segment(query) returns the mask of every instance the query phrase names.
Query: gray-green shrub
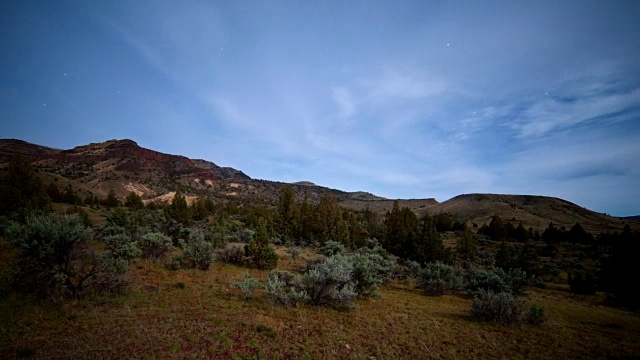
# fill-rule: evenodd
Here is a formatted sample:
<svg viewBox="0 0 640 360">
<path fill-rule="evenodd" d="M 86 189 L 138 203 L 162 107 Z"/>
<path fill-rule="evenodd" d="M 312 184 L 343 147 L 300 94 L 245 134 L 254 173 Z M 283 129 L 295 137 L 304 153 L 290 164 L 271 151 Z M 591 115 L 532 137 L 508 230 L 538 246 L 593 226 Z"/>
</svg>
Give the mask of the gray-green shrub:
<svg viewBox="0 0 640 360">
<path fill-rule="evenodd" d="M 303 288 L 309 295 L 309 302 L 313 305 L 327 305 L 342 308 L 349 308 L 353 307 L 353 302 L 357 295 L 354 282 L 352 281 L 353 265 L 347 257 L 340 255 L 336 255 L 328 258 L 314 268 L 309 269 L 302 277 L 301 283 Z"/>
<path fill-rule="evenodd" d="M 107 249 L 111 257 L 116 258 L 120 258 L 130 260 L 140 255 L 140 251 L 138 247 L 136 242 L 132 240 L 130 236 L 124 233 L 108 236 L 104 241 Z"/>
<path fill-rule="evenodd" d="M 296 306 L 300 302 L 306 301 L 308 299 L 308 295 L 305 290 L 300 289 L 300 280 L 292 273 L 285 271 L 272 270 L 269 274 L 267 282 L 265 284 L 265 291 L 275 303 L 285 306 Z"/>
<path fill-rule="evenodd" d="M 507 292 L 495 292 L 490 290 L 480 289 L 475 293 L 471 308 L 471 313 L 480 320 L 485 321 L 489 321 L 501 325 L 516 325 L 522 323 L 525 319 L 526 304 L 524 300 L 516 297 L 511 293 Z"/>
<path fill-rule="evenodd" d="M 517 269 L 512 269 L 507 273 L 501 268 L 496 268 L 492 270 L 481 268 L 474 268 L 469 271 L 466 289 L 473 293 L 481 289 L 486 290 L 490 290 L 496 293 L 505 292 L 510 292 L 514 294 L 518 294 L 522 292 L 523 287 L 528 283 L 529 279 L 524 271 Z"/>
<path fill-rule="evenodd" d="M 358 252 L 347 257 L 351 263 L 353 268 L 352 277 L 352 282 L 354 283 L 356 293 L 361 297 L 366 297 L 376 295 L 379 287 L 386 280 L 388 276 L 394 268 L 396 263 L 394 259 L 389 256 L 386 257 L 374 250 L 368 249 L 360 249 Z"/>
<path fill-rule="evenodd" d="M 449 265 L 439 262 L 433 262 L 427 264 L 421 275 L 419 286 L 425 290 L 430 295 L 442 295 L 448 293 L 450 293 L 463 287 L 463 275 L 460 270 Z"/>
<path fill-rule="evenodd" d="M 345 254 L 346 252 L 346 248 L 340 243 L 336 241 L 327 241 L 324 245 L 321 250 L 321 252 L 324 256 L 328 257 L 339 254 Z"/>
<path fill-rule="evenodd" d="M 173 248 L 171 238 L 161 233 L 156 232 L 152 232 L 144 235 L 139 240 L 138 244 L 143 256 L 151 260 L 155 263 L 161 258 L 169 251 Z"/>
<path fill-rule="evenodd" d="M 117 291 L 129 284 L 123 275 L 128 270 L 129 258 L 115 257 L 109 252 L 100 254 L 91 245 L 93 235 L 92 230 L 84 225 L 81 218 L 76 215 L 59 216 L 47 214 L 30 216 L 24 224 L 12 223 L 6 228 L 5 235 L 11 245 L 18 249 L 17 271 L 15 280 L 18 290 L 44 295 L 68 295 L 79 297 L 89 290 L 106 291 Z"/>
<path fill-rule="evenodd" d="M 184 252 L 183 264 L 190 268 L 197 268 L 201 270 L 207 270 L 213 261 L 213 245 L 202 237 L 202 239 L 197 239 L 188 241 L 180 240 L 179 242 Z"/>
<path fill-rule="evenodd" d="M 262 284 L 256 279 L 250 276 L 248 272 L 245 272 L 242 278 L 233 282 L 231 285 L 232 288 L 236 288 L 240 290 L 243 294 L 246 300 L 250 300 L 252 297 L 253 290 L 262 287 Z"/>
</svg>

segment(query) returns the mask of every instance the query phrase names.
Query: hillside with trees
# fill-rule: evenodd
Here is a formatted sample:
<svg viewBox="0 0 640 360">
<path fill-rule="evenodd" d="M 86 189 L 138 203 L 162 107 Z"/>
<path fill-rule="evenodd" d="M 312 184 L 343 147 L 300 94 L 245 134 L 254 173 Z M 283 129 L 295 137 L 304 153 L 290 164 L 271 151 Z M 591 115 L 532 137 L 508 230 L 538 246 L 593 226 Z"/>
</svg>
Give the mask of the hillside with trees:
<svg viewBox="0 0 640 360">
<path fill-rule="evenodd" d="M 640 234 L 628 220 L 622 228 L 596 232 L 579 222 L 567 224 L 575 213 L 537 229 L 518 214 L 536 212 L 542 218 L 552 211 L 576 212 L 586 220 L 595 215 L 560 199 L 493 195 L 464 196 L 416 209 L 404 205 L 417 203 L 396 201 L 385 211 L 340 206 L 345 193 L 304 185 L 282 184 L 274 198 L 256 196 L 247 202 L 238 196 L 220 196 L 178 187 L 169 202 L 150 201 L 133 189 L 123 196 L 116 189 L 86 194 L 44 179 L 53 174 L 40 167 L 43 163 L 18 155 L 10 160 L 0 174 L 0 324 L 0 356 L 4 358 L 53 358 L 169 356 L 239 358 L 421 358 L 428 352 L 439 357 L 550 357 L 577 358 L 639 355 L 640 287 L 634 280 Z M 494 212 L 482 223 L 464 219 L 463 211 L 488 211 L 508 204 L 511 213 Z M 471 201 L 482 204 L 474 210 L 463 203 Z"/>
</svg>

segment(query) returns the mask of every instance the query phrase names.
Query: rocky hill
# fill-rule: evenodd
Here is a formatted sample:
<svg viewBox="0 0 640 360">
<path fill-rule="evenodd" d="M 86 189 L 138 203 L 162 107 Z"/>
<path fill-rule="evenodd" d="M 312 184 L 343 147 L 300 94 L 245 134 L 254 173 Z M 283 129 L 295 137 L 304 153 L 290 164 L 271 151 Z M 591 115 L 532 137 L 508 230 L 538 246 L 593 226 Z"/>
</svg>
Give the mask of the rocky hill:
<svg viewBox="0 0 640 360">
<path fill-rule="evenodd" d="M 209 161 L 162 153 L 141 147 L 132 140 L 112 140 L 80 146 L 65 151 L 14 139 L 0 139 L 0 167 L 16 155 L 20 155 L 31 161 L 47 183 L 55 181 L 59 188 L 70 186 L 82 196 L 93 194 L 104 197 L 111 189 L 122 199 L 132 190 L 147 201 L 160 200 L 169 202 L 177 189 L 189 195 L 189 200 L 202 196 L 209 196 L 222 201 L 234 199 L 239 201 L 275 205 L 281 190 L 285 185 L 292 186 L 299 202 L 305 197 L 315 204 L 327 190 L 333 192 L 341 206 L 356 210 L 367 209 L 382 214 L 391 209 L 396 200 L 383 198 L 366 192 L 346 192 L 319 186 L 309 181 L 302 181 L 291 184 L 251 178 L 239 170 L 227 167 L 221 167 Z M 419 215 L 447 213 L 475 228 L 482 226 L 495 214 L 517 226 L 520 222 L 526 227 L 542 230 L 551 222 L 569 228 L 578 221 L 587 230 L 593 232 L 621 230 L 627 223 L 636 229 L 640 229 L 640 222 L 633 219 L 617 218 L 595 212 L 564 200 L 545 196 L 479 194 L 465 194 L 440 203 L 434 198 L 397 200 L 400 207 L 408 207 Z"/>
</svg>

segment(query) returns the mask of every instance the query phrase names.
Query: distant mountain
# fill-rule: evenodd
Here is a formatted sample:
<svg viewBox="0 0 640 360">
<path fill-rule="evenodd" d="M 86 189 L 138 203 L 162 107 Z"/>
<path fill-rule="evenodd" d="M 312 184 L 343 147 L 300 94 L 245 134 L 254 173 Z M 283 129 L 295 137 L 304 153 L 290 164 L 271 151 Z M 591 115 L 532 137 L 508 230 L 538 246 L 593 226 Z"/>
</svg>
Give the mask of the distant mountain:
<svg viewBox="0 0 640 360">
<path fill-rule="evenodd" d="M 639 217 L 617 218 L 595 212 L 558 198 L 524 195 L 472 194 L 460 195 L 440 203 L 434 198 L 396 200 L 383 198 L 367 192 L 348 192 L 319 186 L 309 181 L 302 181 L 291 184 L 251 178 L 241 171 L 228 167 L 221 167 L 209 161 L 162 153 L 141 147 L 133 140 L 112 140 L 80 146 L 66 150 L 52 148 L 14 139 L 0 139 L 0 168 L 15 156 L 20 155 L 31 161 L 46 182 L 56 182 L 59 188 L 70 186 L 81 196 L 95 194 L 104 197 L 111 189 L 122 199 L 133 190 L 147 201 L 170 201 L 177 190 L 189 195 L 188 199 L 209 196 L 222 201 L 233 200 L 244 202 L 259 203 L 271 206 L 275 205 L 282 188 L 290 185 L 300 201 L 306 196 L 309 202 L 317 203 L 326 191 L 332 192 L 341 206 L 356 210 L 368 209 L 381 215 L 392 209 L 395 201 L 402 207 L 408 207 L 419 215 L 443 213 L 450 213 L 456 218 L 467 223 L 471 227 L 479 227 L 490 221 L 491 216 L 498 214 L 503 220 L 517 226 L 520 222 L 527 228 L 542 230 L 551 222 L 568 229 L 578 221 L 586 230 L 596 234 L 602 231 L 619 231 L 628 223 L 635 229 L 640 229 Z"/>
<path fill-rule="evenodd" d="M 506 222 L 511 222 L 515 227 L 521 222 L 525 228 L 545 229 L 551 221 L 558 227 L 564 226 L 568 230 L 578 221 L 585 230 L 597 234 L 603 231 L 619 231 L 624 227 L 625 221 L 611 216 L 595 212 L 565 200 L 552 197 L 525 195 L 472 194 L 463 194 L 428 208 L 431 213 L 449 212 L 465 221 L 471 226 L 475 223 L 478 227 L 489 222 L 492 215 L 497 214 Z"/>
<path fill-rule="evenodd" d="M 634 215 L 636 216 L 632 216 L 620 217 L 620 219 L 632 220 L 636 221 L 640 221 L 640 215 Z"/>
</svg>

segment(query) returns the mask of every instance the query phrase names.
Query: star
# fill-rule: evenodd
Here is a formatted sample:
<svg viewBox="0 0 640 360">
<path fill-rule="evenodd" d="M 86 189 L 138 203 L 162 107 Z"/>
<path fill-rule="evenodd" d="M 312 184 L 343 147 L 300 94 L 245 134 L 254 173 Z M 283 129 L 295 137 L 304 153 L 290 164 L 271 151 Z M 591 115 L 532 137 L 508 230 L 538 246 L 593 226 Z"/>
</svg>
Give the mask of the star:
<svg viewBox="0 0 640 360">
<path fill-rule="evenodd" d="M 45 108 L 47 104 L 45 103 L 43 105 Z"/>
<path fill-rule="evenodd" d="M 449 47 L 450 47 L 450 43 L 447 43 L 446 46 Z"/>
<path fill-rule="evenodd" d="M 67 75 L 67 73 L 62 74 L 66 77 Z"/>
</svg>

